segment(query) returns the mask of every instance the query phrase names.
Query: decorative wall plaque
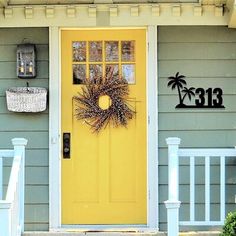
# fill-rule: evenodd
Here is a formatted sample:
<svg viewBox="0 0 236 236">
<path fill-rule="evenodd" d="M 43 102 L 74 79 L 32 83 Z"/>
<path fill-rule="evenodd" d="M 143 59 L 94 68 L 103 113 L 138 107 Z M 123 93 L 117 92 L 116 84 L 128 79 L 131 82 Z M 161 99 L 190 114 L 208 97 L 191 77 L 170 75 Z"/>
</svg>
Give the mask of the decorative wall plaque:
<svg viewBox="0 0 236 236">
<path fill-rule="evenodd" d="M 217 108 L 226 108 L 223 104 L 223 91 L 222 89 L 217 87 L 215 88 L 209 88 L 205 89 L 200 87 L 199 88 L 189 87 L 191 88 L 186 87 L 187 83 L 184 78 L 185 78 L 185 75 L 180 75 L 178 71 L 175 76 L 172 76 L 168 77 L 169 82 L 168 83 L 168 87 L 172 87 L 172 90 L 177 89 L 178 92 L 179 104 L 176 105 L 176 108 L 196 108 L 194 109 L 212 108 L 216 109 Z M 195 97 L 195 101 L 194 99 L 195 104 L 186 104 L 187 101 L 191 102 L 192 97 Z"/>
</svg>

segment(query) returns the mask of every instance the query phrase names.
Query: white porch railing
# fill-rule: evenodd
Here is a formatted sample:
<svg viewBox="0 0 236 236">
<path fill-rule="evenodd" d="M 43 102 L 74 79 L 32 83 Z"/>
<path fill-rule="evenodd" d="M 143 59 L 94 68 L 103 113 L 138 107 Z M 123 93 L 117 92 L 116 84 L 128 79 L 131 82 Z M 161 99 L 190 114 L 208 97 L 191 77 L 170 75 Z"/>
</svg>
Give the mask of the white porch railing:
<svg viewBox="0 0 236 236">
<path fill-rule="evenodd" d="M 181 140 L 178 138 L 167 138 L 166 140 L 168 147 L 168 199 L 165 203 L 167 210 L 168 236 L 177 236 L 179 232 L 179 225 L 190 226 L 215 226 L 224 224 L 225 214 L 225 158 L 230 157 L 236 157 L 236 148 L 214 149 L 179 149 L 179 145 Z M 190 173 L 190 182 L 189 187 L 190 191 L 190 219 L 187 221 L 179 221 L 179 210 L 181 202 L 179 200 L 179 158 L 186 157 L 190 159 L 189 163 Z M 205 189 L 205 210 L 204 214 L 205 218 L 203 221 L 197 221 L 195 218 L 195 187 L 196 183 L 195 178 L 195 157 L 204 157 L 205 177 L 205 181 L 204 185 Z M 220 158 L 220 213 L 218 221 L 212 221 L 210 218 L 210 204 L 211 188 L 210 177 L 211 169 L 210 160 L 215 157 Z"/>
<path fill-rule="evenodd" d="M 0 236 L 20 236 L 24 229 L 24 182 L 25 168 L 24 170 L 25 164 L 25 147 L 27 143 L 27 140 L 22 138 L 16 138 L 11 140 L 15 150 L 0 150 Z M 13 156 L 13 159 L 11 171 L 5 199 L 3 199 L 3 158 L 9 158 Z"/>
</svg>

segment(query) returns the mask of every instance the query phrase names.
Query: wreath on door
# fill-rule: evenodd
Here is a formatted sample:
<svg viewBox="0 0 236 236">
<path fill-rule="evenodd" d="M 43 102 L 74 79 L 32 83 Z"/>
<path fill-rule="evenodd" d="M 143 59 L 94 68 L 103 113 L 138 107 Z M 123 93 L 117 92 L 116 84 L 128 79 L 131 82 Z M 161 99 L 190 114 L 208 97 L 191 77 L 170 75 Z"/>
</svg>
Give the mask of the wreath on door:
<svg viewBox="0 0 236 236">
<path fill-rule="evenodd" d="M 128 98 L 129 94 L 129 89 L 128 84 L 126 80 L 117 76 L 110 75 L 104 78 L 100 77 L 96 77 L 92 79 L 86 79 L 82 88 L 82 92 L 75 96 L 74 99 L 76 103 L 75 115 L 78 120 L 84 120 L 87 124 L 91 126 L 91 131 L 98 133 L 102 128 L 106 128 L 109 123 L 114 127 L 122 126 L 127 127 L 128 121 L 134 117 L 135 112 L 128 102 L 130 99 Z"/>
</svg>

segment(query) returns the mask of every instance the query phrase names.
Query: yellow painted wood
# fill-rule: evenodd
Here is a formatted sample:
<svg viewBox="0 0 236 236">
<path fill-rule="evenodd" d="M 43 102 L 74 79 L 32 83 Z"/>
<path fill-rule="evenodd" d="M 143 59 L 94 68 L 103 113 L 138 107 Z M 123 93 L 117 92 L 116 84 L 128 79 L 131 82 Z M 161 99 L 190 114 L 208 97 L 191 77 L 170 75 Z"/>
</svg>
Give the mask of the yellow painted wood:
<svg viewBox="0 0 236 236">
<path fill-rule="evenodd" d="M 146 171 L 147 167 L 146 132 L 146 29 L 114 30 L 103 30 L 62 30 L 62 106 L 62 132 L 71 132 L 71 159 L 62 159 L 62 224 L 147 224 L 147 175 Z M 83 85 L 73 85 L 72 70 L 72 41 L 86 41 L 88 50 L 88 41 L 102 41 L 104 46 L 106 41 L 119 41 L 119 45 L 124 40 L 135 40 L 135 61 L 131 63 L 135 64 L 135 72 L 136 80 L 135 84 L 129 85 L 130 91 L 130 98 L 137 102 L 130 102 L 137 112 L 133 120 L 130 121 L 127 128 L 121 127 L 115 127 L 108 126 L 98 134 L 92 133 L 89 126 L 85 122 L 76 120 L 74 112 L 75 106 L 72 97 L 78 93 Z M 103 51 L 103 60 L 100 64 L 104 67 L 106 63 L 104 58 L 105 54 Z M 119 58 L 119 69 L 121 70 L 122 64 Z M 87 67 L 89 63 L 87 59 L 86 63 Z"/>
<path fill-rule="evenodd" d="M 107 95 L 103 95 L 101 96 L 100 96 L 98 101 L 99 107 L 103 110 L 107 110 L 112 104 L 111 98 Z"/>
</svg>

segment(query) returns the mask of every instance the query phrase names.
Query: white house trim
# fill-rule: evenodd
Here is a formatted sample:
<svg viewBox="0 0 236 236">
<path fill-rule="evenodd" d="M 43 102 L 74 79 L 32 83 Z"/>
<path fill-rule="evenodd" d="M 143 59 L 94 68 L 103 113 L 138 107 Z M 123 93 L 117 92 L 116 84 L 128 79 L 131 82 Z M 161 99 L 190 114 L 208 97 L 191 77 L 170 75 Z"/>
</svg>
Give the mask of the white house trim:
<svg viewBox="0 0 236 236">
<path fill-rule="evenodd" d="M 54 26 L 65 27 L 128 27 L 156 25 L 230 25 L 231 27 L 235 27 L 235 18 L 233 13 L 234 5 L 232 4 L 228 4 L 229 11 L 224 11 L 224 7 L 217 2 L 210 4 L 190 3 L 166 3 L 122 4 L 100 4 L 63 5 L 54 5 L 50 6 L 42 5 L 12 5 L 1 9 L 0 16 L 0 27 L 50 27 Z"/>
<path fill-rule="evenodd" d="M 63 225 L 61 225 L 61 139 L 60 135 L 61 129 L 61 81 L 60 72 L 61 68 L 60 63 L 60 50 L 61 46 L 60 41 L 60 29 L 57 27 L 49 27 L 49 45 L 50 51 L 49 59 L 50 66 L 49 91 L 49 102 L 50 100 L 49 109 L 49 227 L 50 231 L 57 231 L 62 229 Z M 147 77 L 146 75 L 147 83 L 147 113 L 148 117 L 147 132 L 147 194 L 147 223 L 146 227 L 142 225 L 142 229 L 150 230 L 158 228 L 158 165 L 157 152 L 158 148 L 157 143 L 158 128 L 157 127 L 157 26 L 150 26 L 147 28 Z M 100 226 L 94 227 L 92 228 L 107 228 L 107 226 Z M 140 226 L 136 226 L 137 230 L 140 230 Z M 148 73 L 150 70 L 153 73 Z M 111 228 L 114 226 L 108 226 Z"/>
<path fill-rule="evenodd" d="M 229 14 L 230 18 L 229 16 L 228 26 L 232 28 L 235 28 L 236 26 L 236 10 L 235 5 L 236 7 L 236 2 L 234 1 L 227 1 L 227 5 L 226 3 L 227 9 L 229 9 Z"/>
<path fill-rule="evenodd" d="M 158 139 L 158 114 L 157 91 L 157 83 L 158 79 L 157 70 L 157 26 L 149 26 L 147 32 L 147 40 L 148 44 L 147 57 L 147 96 L 148 118 L 148 145 L 147 143 L 148 151 L 148 160 L 147 158 L 148 164 L 148 192 L 149 196 L 148 205 L 147 210 L 148 208 L 148 227 L 153 228 L 158 228 L 159 217 L 158 216 Z"/>
<path fill-rule="evenodd" d="M 61 223 L 61 173 L 61 144 L 60 140 L 61 124 L 61 90 L 60 67 L 60 32 L 58 27 L 50 27 L 49 30 L 49 94 L 49 229 L 56 229 L 60 227 Z"/>
</svg>

